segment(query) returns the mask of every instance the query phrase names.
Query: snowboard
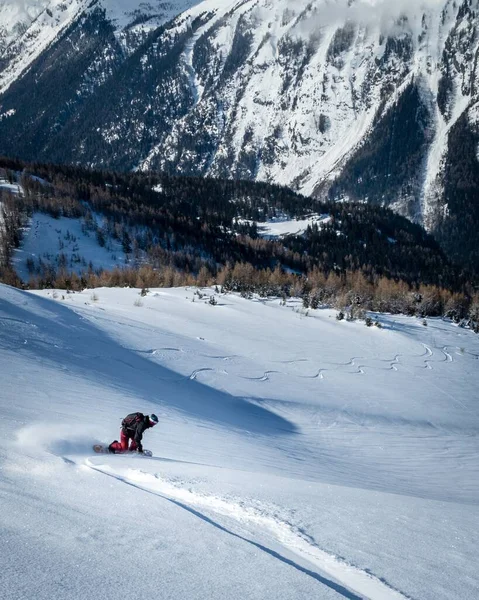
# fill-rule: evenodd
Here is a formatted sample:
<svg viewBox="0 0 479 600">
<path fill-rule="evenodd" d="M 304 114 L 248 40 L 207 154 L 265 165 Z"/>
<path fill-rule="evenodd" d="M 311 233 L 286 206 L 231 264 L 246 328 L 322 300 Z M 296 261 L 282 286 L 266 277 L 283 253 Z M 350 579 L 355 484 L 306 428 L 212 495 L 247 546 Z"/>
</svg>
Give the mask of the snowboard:
<svg viewBox="0 0 479 600">
<path fill-rule="evenodd" d="M 151 457 L 153 453 L 149 450 L 144 449 L 142 454 L 135 451 L 130 451 L 123 453 L 118 453 L 118 455 L 133 455 Z M 102 453 L 109 454 L 109 450 L 107 445 L 99 444 L 94 444 L 93 447 L 94 452 L 98 453 Z"/>
</svg>

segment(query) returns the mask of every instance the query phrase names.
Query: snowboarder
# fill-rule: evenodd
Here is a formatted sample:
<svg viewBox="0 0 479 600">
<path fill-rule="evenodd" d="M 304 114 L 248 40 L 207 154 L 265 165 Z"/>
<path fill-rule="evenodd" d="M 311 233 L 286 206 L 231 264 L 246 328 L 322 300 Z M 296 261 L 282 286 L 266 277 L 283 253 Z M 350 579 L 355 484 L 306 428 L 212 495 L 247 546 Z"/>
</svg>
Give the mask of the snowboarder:
<svg viewBox="0 0 479 600">
<path fill-rule="evenodd" d="M 110 453 L 124 453 L 130 451 L 136 451 L 143 454 L 142 438 L 144 431 L 149 428 L 154 427 L 158 422 L 158 417 L 154 414 L 148 415 L 144 415 L 140 412 L 128 414 L 122 421 L 122 428 L 120 434 L 120 441 L 116 440 L 109 445 L 108 449 Z"/>
</svg>

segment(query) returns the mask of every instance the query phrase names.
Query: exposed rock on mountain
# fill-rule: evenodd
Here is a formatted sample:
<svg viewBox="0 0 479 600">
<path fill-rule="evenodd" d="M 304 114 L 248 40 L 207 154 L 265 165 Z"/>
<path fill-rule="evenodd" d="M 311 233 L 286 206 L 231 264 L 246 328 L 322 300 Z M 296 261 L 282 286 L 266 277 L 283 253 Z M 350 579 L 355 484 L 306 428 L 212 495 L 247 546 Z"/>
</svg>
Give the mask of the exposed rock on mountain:
<svg viewBox="0 0 479 600">
<path fill-rule="evenodd" d="M 477 202 L 479 171 L 477 146 L 479 103 L 478 88 L 479 0 L 428 0 L 416 4 L 403 0 L 393 4 L 380 0 L 276 0 L 214 0 L 140 4 L 110 0 L 57 2 L 46 0 L 28 12 L 28 19 L 11 19 L 0 35 L 0 152 L 33 160 L 49 160 L 123 169 L 155 169 L 177 174 L 205 175 L 267 181 L 290 186 L 303 193 L 381 203 L 421 223 L 435 233 L 453 256 L 477 267 L 479 207 Z M 6 15 L 6 4 L 1 4 L 0 15 Z"/>
</svg>

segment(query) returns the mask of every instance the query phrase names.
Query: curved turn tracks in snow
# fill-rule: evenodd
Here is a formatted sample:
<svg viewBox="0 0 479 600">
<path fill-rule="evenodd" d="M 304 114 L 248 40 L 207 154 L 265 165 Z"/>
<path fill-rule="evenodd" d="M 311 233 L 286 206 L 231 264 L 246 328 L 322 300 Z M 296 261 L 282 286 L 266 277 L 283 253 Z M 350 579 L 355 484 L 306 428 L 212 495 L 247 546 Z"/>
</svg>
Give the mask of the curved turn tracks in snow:
<svg viewBox="0 0 479 600">
<path fill-rule="evenodd" d="M 199 493 L 177 481 L 173 482 L 158 475 L 131 468 L 121 469 L 105 464 L 96 464 L 95 459 L 86 458 L 85 463 L 89 468 L 121 481 L 140 490 L 153 494 L 172 502 L 221 530 L 254 546 L 310 576 L 350 600 L 405 600 L 410 598 L 373 575 L 321 549 L 304 531 L 290 523 L 282 520 L 257 503 L 253 505 L 239 499 L 222 498 L 217 496 Z M 251 532 L 247 530 L 248 526 L 258 532 L 265 533 L 288 552 L 300 559 L 298 563 L 261 543 L 247 537 Z M 239 524 L 239 532 L 231 530 L 210 516 L 229 518 Z M 301 562 L 311 565 L 315 570 L 303 566 Z"/>
</svg>

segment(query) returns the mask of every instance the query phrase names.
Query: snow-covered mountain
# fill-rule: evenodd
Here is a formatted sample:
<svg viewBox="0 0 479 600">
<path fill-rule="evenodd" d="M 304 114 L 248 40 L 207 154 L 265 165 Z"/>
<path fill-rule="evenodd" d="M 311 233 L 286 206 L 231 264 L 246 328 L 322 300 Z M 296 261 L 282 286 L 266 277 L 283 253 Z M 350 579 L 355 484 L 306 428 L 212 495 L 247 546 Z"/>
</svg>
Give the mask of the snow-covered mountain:
<svg viewBox="0 0 479 600">
<path fill-rule="evenodd" d="M 23 292 L 0 284 L 0 512 L 2 597 L 16 600 L 139 597 L 146 599 L 281 600 L 320 598 L 326 600 L 476 600 L 479 587 L 477 564 L 477 532 L 479 525 L 478 431 L 479 337 L 440 319 L 427 320 L 381 314 L 382 329 L 336 320 L 334 310 L 315 310 L 306 315 L 299 300 L 261 299 L 247 300 L 235 295 L 218 295 L 216 307 L 206 302 L 213 289 L 204 289 L 202 300 L 192 288 L 152 289 L 143 298 L 138 289 L 98 289 L 70 295 L 64 291 Z M 160 425 L 145 433 L 144 443 L 154 457 L 94 455 L 91 444 L 117 439 L 122 417 L 135 410 L 159 415 Z"/>
<path fill-rule="evenodd" d="M 32 62 L 56 40 L 61 37 L 64 30 L 95 9 L 101 10 L 105 18 L 112 24 L 119 39 L 125 39 L 125 52 L 132 48 L 135 39 L 142 39 L 152 30 L 158 27 L 195 3 L 195 0 L 175 0 L 171 2 L 159 0 L 148 2 L 137 2 L 133 0 L 21 0 L 7 1 L 0 1 L 0 94 L 28 69 Z"/>
<path fill-rule="evenodd" d="M 0 152 L 36 159 L 63 161 L 125 169 L 165 169 L 176 173 L 257 179 L 288 185 L 306 194 L 325 194 L 383 203 L 436 231 L 453 255 L 460 240 L 473 253 L 478 209 L 464 189 L 479 190 L 478 61 L 478 0 L 425 0 L 421 2 L 373 0 L 212 0 L 141 4 L 100 0 L 86 3 L 44 2 L 44 13 L 25 5 L 30 25 L 21 27 L 12 15 L 5 29 L 0 107 Z"/>
</svg>

